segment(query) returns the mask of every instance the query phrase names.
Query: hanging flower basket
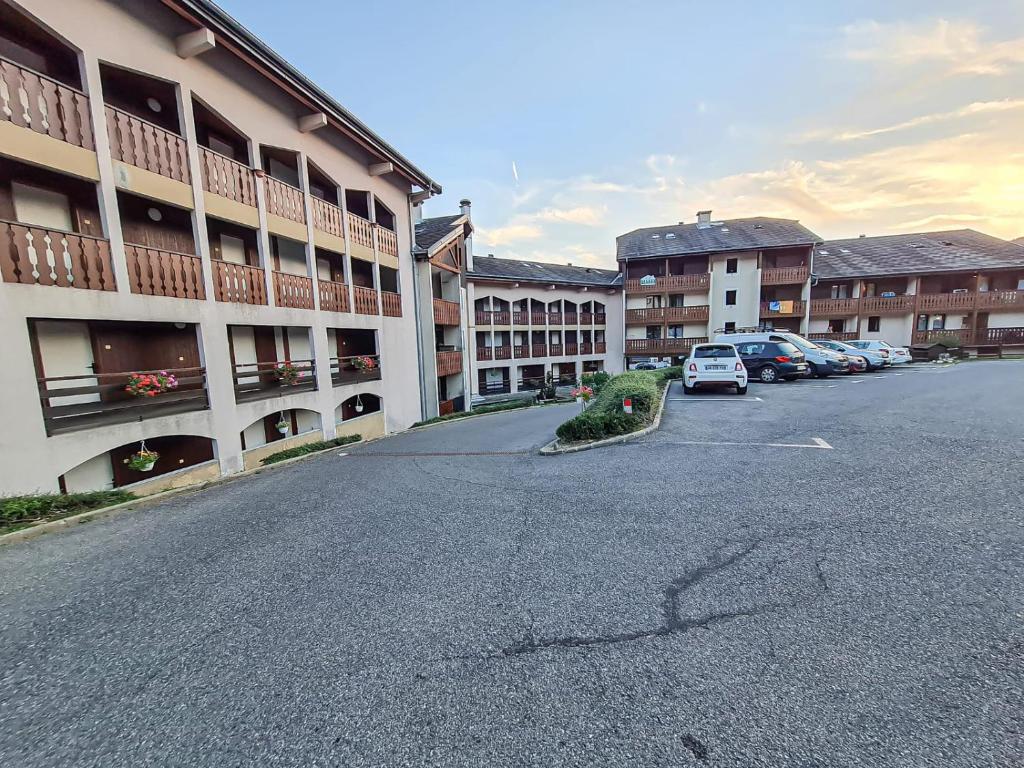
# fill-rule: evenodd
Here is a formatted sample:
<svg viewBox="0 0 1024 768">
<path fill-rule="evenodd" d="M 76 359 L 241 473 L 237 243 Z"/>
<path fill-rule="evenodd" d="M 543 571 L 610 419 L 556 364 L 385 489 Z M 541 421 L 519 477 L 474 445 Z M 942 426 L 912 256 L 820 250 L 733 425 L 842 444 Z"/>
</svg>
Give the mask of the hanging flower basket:
<svg viewBox="0 0 1024 768">
<path fill-rule="evenodd" d="M 159 458 L 159 453 L 143 448 L 138 451 L 123 461 L 131 470 L 142 472 L 148 472 L 152 470 L 156 462 Z"/>
<path fill-rule="evenodd" d="M 361 372 L 371 371 L 377 368 L 377 363 L 371 356 L 356 356 L 351 361 L 354 368 Z"/>
<path fill-rule="evenodd" d="M 284 435 L 288 434 L 290 428 L 290 424 L 286 420 L 282 419 L 275 425 L 277 430 L 280 434 Z"/>
<path fill-rule="evenodd" d="M 124 390 L 137 397 L 154 397 L 169 390 L 177 388 L 178 382 L 175 376 L 165 371 L 154 373 L 132 373 Z"/>
<path fill-rule="evenodd" d="M 282 384 L 291 385 L 295 383 L 299 377 L 299 370 L 289 361 L 284 361 L 276 366 L 274 373 L 277 378 Z"/>
</svg>

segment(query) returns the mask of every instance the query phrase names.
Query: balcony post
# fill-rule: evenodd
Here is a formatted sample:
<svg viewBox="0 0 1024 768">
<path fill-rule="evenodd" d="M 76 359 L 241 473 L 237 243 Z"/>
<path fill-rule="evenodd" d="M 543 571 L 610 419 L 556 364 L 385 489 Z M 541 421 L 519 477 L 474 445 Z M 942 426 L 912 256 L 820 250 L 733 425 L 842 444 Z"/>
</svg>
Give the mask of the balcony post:
<svg viewBox="0 0 1024 768">
<path fill-rule="evenodd" d="M 306 154 L 300 151 L 298 154 L 299 176 L 303 197 L 303 203 L 307 234 L 306 252 L 307 274 L 311 281 L 311 291 L 314 311 L 320 311 L 318 278 L 315 251 L 313 216 L 311 197 L 309 190 L 309 184 L 307 160 Z M 316 360 L 319 369 L 322 361 Z"/>
<path fill-rule="evenodd" d="M 373 226 L 371 227 L 374 261 L 373 259 L 372 270 L 377 303 L 377 314 L 382 317 L 384 316 L 382 304 L 382 288 L 380 279 L 379 258 L 379 243 L 378 228 L 376 222 L 376 199 L 371 191 L 369 194 L 371 205 L 368 205 L 370 220 Z"/>
<path fill-rule="evenodd" d="M 124 244 L 124 240 L 117 201 L 117 190 L 113 172 L 113 163 L 109 137 L 107 131 L 105 108 L 98 60 L 94 54 L 82 54 L 82 69 L 84 89 L 89 97 L 90 118 L 92 122 L 97 159 L 99 180 L 98 192 L 101 221 L 105 235 L 110 242 L 111 264 L 117 292 L 130 293 L 131 289 Z"/>
<path fill-rule="evenodd" d="M 207 301 L 215 301 L 215 289 L 209 244 L 209 239 L 206 218 L 204 190 L 202 184 L 202 172 L 190 172 L 193 200 L 193 215 L 192 219 L 196 253 L 200 256 L 204 291 Z M 187 153 L 190 169 L 201 169 L 192 108 L 191 90 L 182 84 L 179 89 L 179 109 L 183 119 Z"/>
<path fill-rule="evenodd" d="M 270 239 L 267 221 L 267 210 L 265 184 L 258 173 L 254 183 L 256 195 L 259 226 L 257 237 L 257 243 L 261 267 L 263 271 L 268 306 L 277 306 L 274 288 L 273 264 L 271 258 Z M 262 171 L 262 159 L 257 147 L 253 145 L 252 157 L 254 170 Z"/>
</svg>

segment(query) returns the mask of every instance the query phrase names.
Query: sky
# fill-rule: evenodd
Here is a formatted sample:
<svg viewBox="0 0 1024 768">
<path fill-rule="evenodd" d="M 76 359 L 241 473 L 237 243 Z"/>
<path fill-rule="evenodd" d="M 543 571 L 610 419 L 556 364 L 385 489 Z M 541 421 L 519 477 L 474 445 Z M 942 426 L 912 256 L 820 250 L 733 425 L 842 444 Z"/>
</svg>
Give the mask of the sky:
<svg viewBox="0 0 1024 768">
<path fill-rule="evenodd" d="M 574 2 L 338 2 L 334 0 L 293 0 L 284 6 L 276 0 L 221 0 L 221 5 L 443 186 L 445 193 L 425 205 L 428 217 L 457 212 L 460 198 L 473 200 L 474 253 L 614 268 L 615 237 L 636 228 L 694 221 L 697 210 L 712 209 L 715 220 L 758 215 L 797 219 L 824 239 L 970 227 L 1003 238 L 1024 237 L 1024 0 L 888 2 Z"/>
</svg>

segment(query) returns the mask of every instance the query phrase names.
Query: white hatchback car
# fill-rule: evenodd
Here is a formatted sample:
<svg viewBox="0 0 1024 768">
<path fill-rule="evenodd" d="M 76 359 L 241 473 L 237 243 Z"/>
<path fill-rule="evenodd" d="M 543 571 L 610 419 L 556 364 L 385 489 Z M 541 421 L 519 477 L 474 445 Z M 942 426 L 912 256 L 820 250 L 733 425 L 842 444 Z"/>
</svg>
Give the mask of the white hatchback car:
<svg viewBox="0 0 1024 768">
<path fill-rule="evenodd" d="M 912 362 L 912 357 L 910 351 L 905 347 L 895 347 L 882 340 L 857 340 L 849 342 L 851 345 L 859 349 L 873 351 L 885 358 L 889 365 L 893 365 L 906 364 Z"/>
<path fill-rule="evenodd" d="M 733 344 L 717 342 L 694 345 L 685 363 L 683 373 L 683 386 L 684 394 L 693 394 L 698 386 L 721 387 L 735 387 L 737 394 L 743 395 L 747 393 L 748 373 Z"/>
</svg>

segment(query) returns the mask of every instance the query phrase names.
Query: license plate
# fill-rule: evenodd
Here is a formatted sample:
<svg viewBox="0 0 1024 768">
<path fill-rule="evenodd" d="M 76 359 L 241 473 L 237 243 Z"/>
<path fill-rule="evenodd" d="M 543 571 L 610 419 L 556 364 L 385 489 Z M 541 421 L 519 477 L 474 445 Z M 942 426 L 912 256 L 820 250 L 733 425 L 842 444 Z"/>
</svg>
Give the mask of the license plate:
<svg viewBox="0 0 1024 768">
<path fill-rule="evenodd" d="M 796 365 L 796 369 L 799 370 L 805 370 L 806 368 L 806 364 L 801 363 Z"/>
<path fill-rule="evenodd" d="M 706 365 L 705 369 L 709 371 L 722 371 L 727 370 L 727 366 L 723 365 Z"/>
</svg>

